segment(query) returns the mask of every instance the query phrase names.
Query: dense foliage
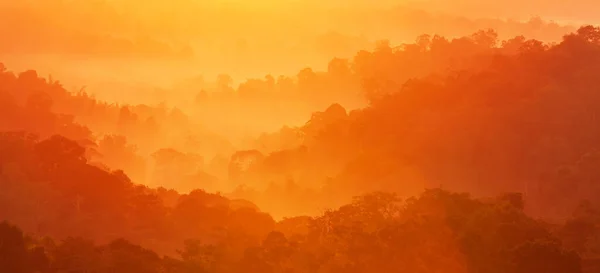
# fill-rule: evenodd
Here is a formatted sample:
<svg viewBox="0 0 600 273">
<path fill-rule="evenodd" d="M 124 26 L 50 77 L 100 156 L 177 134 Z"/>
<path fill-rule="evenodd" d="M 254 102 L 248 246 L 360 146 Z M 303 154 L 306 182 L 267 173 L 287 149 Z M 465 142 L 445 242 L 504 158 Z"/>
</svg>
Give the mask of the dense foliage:
<svg viewBox="0 0 600 273">
<path fill-rule="evenodd" d="M 362 196 L 350 204 L 315 218 L 299 218 L 283 220 L 269 233 L 259 237 L 242 236 L 229 230 L 209 240 L 187 240 L 177 258 L 161 257 L 153 252 L 120 239 L 98 246 L 82 239 L 69 238 L 57 243 L 49 239 L 24 237 L 20 230 L 6 223 L 0 224 L 0 255 L 3 268 L 11 268 L 15 272 L 125 272 L 380 272 L 539 272 L 582 273 L 584 263 L 592 270 L 591 262 L 582 262 L 578 252 L 566 249 L 557 236 L 550 232 L 546 224 L 532 219 L 523 213 L 521 195 L 511 194 L 487 201 L 473 199 L 465 194 L 454 194 L 441 190 L 429 190 L 419 197 L 402 202 L 392 194 L 378 193 Z M 242 225 L 256 225 L 256 220 L 248 217 Z"/>
<path fill-rule="evenodd" d="M 357 195 L 376 190 L 394 190 L 410 196 L 424 187 L 440 187 L 482 195 L 493 195 L 510 191 L 526 193 L 528 202 L 526 210 L 538 216 L 563 219 L 584 199 L 597 203 L 598 188 L 595 184 L 599 132 L 596 125 L 599 106 L 597 69 L 600 56 L 599 29 L 592 27 L 583 27 L 576 33 L 566 36 L 562 44 L 550 45 L 517 37 L 500 45 L 490 32 L 448 42 L 441 38 L 423 39 L 421 49 L 409 52 L 384 46 L 374 52 L 364 53 L 370 72 L 360 73 L 367 84 L 364 90 L 372 98 L 370 107 L 348 112 L 337 104 L 315 114 L 305 126 L 296 129 L 302 137 L 298 141 L 305 149 L 290 148 L 267 154 L 249 169 L 248 177 L 268 177 L 276 174 L 280 177 L 292 177 L 298 186 L 324 184 L 323 200 L 341 196 Z M 414 62 L 426 66 L 437 53 L 454 65 L 447 71 L 435 71 L 427 76 L 414 78 L 404 82 L 395 80 L 403 77 L 402 70 L 405 59 L 412 55 Z M 295 197 L 279 190 L 271 196 L 279 201 L 297 199 L 300 204 L 306 196 Z M 289 128 L 278 134 L 282 139 L 290 137 Z M 372 70 L 384 67 L 382 74 Z M 455 57 L 461 52 L 469 52 L 460 57 Z"/>
<path fill-rule="evenodd" d="M 564 273 L 597 272 L 600 264 L 600 194 L 597 184 L 600 134 L 596 118 L 599 107 L 600 29 L 588 25 L 554 46 L 521 37 L 499 43 L 494 31 L 481 31 L 471 36 L 452 40 L 421 35 L 415 44 L 394 48 L 383 42 L 372 52 L 362 51 L 351 61 L 333 59 L 326 74 L 303 69 L 294 80 L 250 80 L 236 91 L 228 85 L 220 86 L 229 97 L 255 98 L 281 84 L 305 98 L 317 97 L 314 92 L 345 83 L 351 91 L 360 84 L 370 106 L 348 112 L 338 103 L 314 114 L 304 126 L 283 129 L 254 141 L 255 149 L 231 151 L 229 159 L 216 156 L 208 165 L 225 173 L 225 179 L 208 174 L 201 155 L 149 145 L 159 181 L 184 179 L 212 184 L 228 183 L 239 187 L 227 195 L 197 190 L 184 194 L 164 188 L 153 188 L 134 183 L 116 166 L 122 164 L 133 171 L 146 168 L 133 144 L 151 136 L 169 137 L 173 130 L 186 131 L 191 125 L 182 111 L 150 106 L 117 106 L 97 101 L 83 93 L 71 94 L 54 81 L 42 79 L 32 70 L 17 75 L 0 68 L 0 220 L 9 220 L 0 224 L 0 268 L 15 272 L 174 272 L 326 272 L 447 272 L 451 273 L 550 272 Z M 272 211 L 314 215 L 275 220 L 258 207 Z M 315 216 L 314 211 L 320 206 L 338 207 Z M 336 90 L 327 100 L 343 97 Z M 235 197 L 249 197 L 259 205 Z M 211 98 L 201 97 L 200 105 Z"/>
</svg>

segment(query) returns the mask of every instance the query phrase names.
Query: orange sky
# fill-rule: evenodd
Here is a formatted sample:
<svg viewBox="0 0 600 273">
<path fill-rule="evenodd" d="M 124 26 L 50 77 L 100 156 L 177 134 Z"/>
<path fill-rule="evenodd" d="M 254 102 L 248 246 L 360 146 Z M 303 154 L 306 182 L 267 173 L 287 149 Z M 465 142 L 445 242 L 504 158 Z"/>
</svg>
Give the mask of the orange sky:
<svg viewBox="0 0 600 273">
<path fill-rule="evenodd" d="M 506 0 L 502 1 L 458 0 L 417 0 L 415 5 L 426 8 L 430 10 L 436 10 L 477 17 L 511 17 L 524 19 L 533 16 L 539 16 L 559 20 L 582 22 L 598 22 L 597 15 L 600 10 L 600 5 L 598 1 L 590 0 L 571 0 L 567 1 L 561 0 Z"/>
<path fill-rule="evenodd" d="M 492 18 L 497 17 L 527 19 L 537 14 L 545 19 L 564 19 L 586 21 L 594 14 L 594 1 L 576 0 L 568 2 L 531 0 L 482 1 L 468 0 L 386 0 L 378 1 L 356 0 L 254 0 L 143 0 L 28 0 L 18 1 L 0 0 L 0 4 L 21 7 L 15 10 L 0 7 L 0 33 L 15 43 L 0 44 L 0 60 L 18 70 L 36 67 L 43 75 L 51 74 L 62 79 L 69 87 L 87 85 L 92 90 L 97 81 L 136 81 L 163 86 L 201 74 L 210 79 L 221 73 L 231 74 L 238 83 L 248 77 L 261 77 L 266 74 L 281 75 L 292 75 L 305 66 L 323 70 L 332 57 L 350 58 L 359 50 L 372 48 L 375 40 L 388 39 L 394 44 L 414 41 L 416 36 L 426 33 L 452 37 L 467 35 L 481 28 L 496 27 L 502 39 L 521 34 L 538 39 L 560 39 L 564 33 L 561 28 L 545 32 L 511 23 L 502 28 L 497 28 L 498 22 L 478 22 L 446 17 L 435 17 L 432 13 L 446 13 L 473 18 Z M 164 49 L 157 60 L 142 54 L 144 59 L 130 60 L 129 51 L 123 53 L 118 50 L 153 51 L 148 49 Z M 194 50 L 194 60 L 181 60 L 177 57 L 188 46 Z M 413 6 L 424 12 L 407 9 L 391 9 L 396 5 Z M 9 50 L 28 51 L 28 56 L 15 54 Z M 112 101 L 118 98 L 111 96 L 99 96 Z M 2 51 L 7 44 L 9 51 Z M 64 55 L 80 54 L 76 57 Z"/>
</svg>

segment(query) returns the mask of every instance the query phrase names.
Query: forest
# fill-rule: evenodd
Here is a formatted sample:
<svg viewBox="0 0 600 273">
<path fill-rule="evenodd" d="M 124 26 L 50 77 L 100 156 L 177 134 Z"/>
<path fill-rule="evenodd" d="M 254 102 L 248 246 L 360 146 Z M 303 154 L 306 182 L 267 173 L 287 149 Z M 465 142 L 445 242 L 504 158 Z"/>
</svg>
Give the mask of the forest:
<svg viewBox="0 0 600 273">
<path fill-rule="evenodd" d="M 167 4 L 161 0 L 131 0 L 1 0 L 0 5 L 0 34 L 3 39 L 0 45 L 0 60 L 12 69 L 22 71 L 33 68 L 45 77 L 52 75 L 63 82 L 70 91 L 84 86 L 102 100 L 112 102 L 158 104 L 164 100 L 186 102 L 183 98 L 189 89 L 174 92 L 173 88 L 180 82 L 202 75 L 210 82 L 220 74 L 231 75 L 236 85 L 248 78 L 262 77 L 267 74 L 293 76 L 302 66 L 324 71 L 332 57 L 352 58 L 357 51 L 372 48 L 378 40 L 389 39 L 393 44 L 410 43 L 416 36 L 426 33 L 455 38 L 483 29 L 494 28 L 503 40 L 519 35 L 550 42 L 559 42 L 563 35 L 576 30 L 579 23 L 546 17 L 544 13 L 532 13 L 527 16 L 486 17 L 481 15 L 473 16 L 448 11 L 432 12 L 431 8 L 411 5 L 403 0 L 379 0 L 377 5 L 373 1 L 355 0 L 344 1 L 332 0 L 317 1 L 311 0 L 173 0 Z"/>
<path fill-rule="evenodd" d="M 585 24 L 577 29 L 537 20 L 523 25 L 565 35 L 556 40 L 530 35 L 502 36 L 497 28 L 483 28 L 466 35 L 417 34 L 413 42 L 378 40 L 368 49 L 356 49 L 350 57 L 331 57 L 323 69 L 300 66 L 295 74 L 251 77 L 236 83 L 232 75 L 220 72 L 213 81 L 201 76 L 192 77 L 163 92 L 179 100 L 159 103 L 117 102 L 98 98 L 94 92 L 66 87 L 59 78 L 44 75 L 33 68 L 17 71 L 0 61 L 0 273 L 373 273 L 377 272 L 466 273 L 600 273 L 600 183 L 600 83 L 600 27 Z M 89 38 L 85 45 L 73 52 L 69 38 L 53 45 L 14 39 L 0 45 L 0 55 L 23 56 L 15 50 L 53 50 L 105 58 L 111 54 L 140 58 L 154 58 L 174 52 L 168 48 L 162 53 L 137 52 L 150 48 L 144 45 L 123 51 L 100 47 L 102 38 Z M 80 9 L 58 0 L 46 5 L 58 9 L 66 5 L 66 26 Z M 87 8 L 120 19 L 106 1 Z M 27 9 L 15 4 L 0 10 L 0 15 L 18 11 L 38 19 Z M 0 27 L 1 36 L 27 38 L 14 29 Z M 125 30 L 128 23 L 123 17 L 113 28 Z"/>
</svg>

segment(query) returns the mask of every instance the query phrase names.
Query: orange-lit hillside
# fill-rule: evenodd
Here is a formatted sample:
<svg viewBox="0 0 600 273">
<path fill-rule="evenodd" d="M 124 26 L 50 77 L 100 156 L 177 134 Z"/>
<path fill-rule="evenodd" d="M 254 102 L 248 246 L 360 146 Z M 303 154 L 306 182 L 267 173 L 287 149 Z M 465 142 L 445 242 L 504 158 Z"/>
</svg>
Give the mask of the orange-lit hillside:
<svg viewBox="0 0 600 273">
<path fill-rule="evenodd" d="M 473 0 L 458 1 L 454 7 L 440 0 L 434 9 L 423 2 L 309 1 L 144 1 L 29 0 L 0 3 L 0 257 L 0 273 L 373 273 L 377 272 L 466 273 L 600 273 L 600 173 L 600 134 L 598 114 L 600 107 L 600 28 L 589 25 L 574 27 L 576 20 L 590 21 L 585 12 L 593 3 L 575 1 L 570 14 L 561 6 L 532 1 L 497 3 L 494 10 L 479 8 Z"/>
</svg>

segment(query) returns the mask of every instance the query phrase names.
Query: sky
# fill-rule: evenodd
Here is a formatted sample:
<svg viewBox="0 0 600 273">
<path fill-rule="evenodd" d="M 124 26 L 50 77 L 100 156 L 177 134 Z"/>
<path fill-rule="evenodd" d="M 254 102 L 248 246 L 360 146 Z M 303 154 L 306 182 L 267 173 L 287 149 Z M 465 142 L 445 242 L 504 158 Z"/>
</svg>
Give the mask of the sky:
<svg viewBox="0 0 600 273">
<path fill-rule="evenodd" d="M 421 1 L 415 1 L 413 5 L 431 10 L 459 14 L 474 17 L 495 17 L 525 19 L 534 16 L 539 16 L 547 19 L 552 18 L 556 20 L 576 22 L 591 22 L 598 21 L 597 15 L 600 10 L 600 6 L 597 1 L 591 0 L 571 0 L 567 1 L 561 0 L 505 0 L 501 1 L 457 0 L 423 0 Z"/>
<path fill-rule="evenodd" d="M 301 4 L 335 7 L 386 7 L 402 5 L 403 6 L 412 6 L 422 8 L 426 10 L 461 15 L 467 15 L 471 17 L 487 17 L 510 18 L 525 20 L 533 16 L 538 16 L 546 18 L 552 18 L 557 21 L 574 22 L 582 23 L 585 22 L 598 22 L 597 15 L 600 10 L 600 6 L 597 1 L 591 0 L 572 0 L 568 1 L 560 0 L 481 0 L 381 0 L 377 1 L 363 0 L 256 0 L 252 1 L 246 0 L 208 0 L 213 2 L 228 3 L 233 5 L 256 6 L 260 6 L 267 7 L 290 3 L 303 3 Z"/>
<path fill-rule="evenodd" d="M 97 81 L 104 81 L 107 74 L 112 75 L 110 80 L 121 81 L 121 76 L 126 76 L 127 81 L 139 77 L 141 82 L 151 82 L 161 86 L 168 86 L 179 80 L 201 74 L 211 79 L 222 73 L 231 74 L 237 82 L 250 77 L 261 77 L 267 74 L 280 75 L 292 75 L 304 67 L 324 69 L 331 57 L 351 58 L 358 50 L 371 48 L 375 40 L 388 39 L 394 44 L 412 42 L 417 35 L 437 31 L 444 36 L 468 35 L 483 23 L 464 24 L 460 21 L 454 25 L 435 22 L 417 12 L 404 12 L 406 19 L 389 8 L 395 6 L 406 6 L 421 10 L 474 18 L 511 18 L 525 21 L 534 16 L 579 26 L 583 22 L 594 23 L 597 3 L 589 0 L 558 1 L 524 0 L 488 1 L 462 0 L 298 0 L 116 0 L 0 0 L 0 5 L 17 5 L 25 7 L 19 11 L 29 14 L 27 18 L 12 12 L 3 15 L 0 6 L 0 17 L 13 17 L 9 23 L 0 24 L 0 32 L 12 34 L 17 42 L 10 49 L 23 50 L 29 47 L 38 54 L 38 47 L 51 52 L 33 56 L 6 54 L 0 50 L 0 58 L 11 67 L 20 70 L 34 67 L 46 74 L 51 74 L 75 85 L 92 85 L 96 76 L 103 76 Z M 69 54 L 80 49 L 91 50 L 103 46 L 102 52 L 126 48 L 133 43 L 139 50 L 170 45 L 173 52 L 182 52 L 188 45 L 194 52 L 194 60 L 159 60 L 127 62 L 127 66 L 105 55 L 77 57 L 54 54 L 56 47 Z M 499 35 L 510 36 L 517 32 L 522 35 L 523 29 L 509 26 L 499 30 Z M 80 73 L 86 74 L 81 80 L 71 80 Z M 61 67 L 45 68 L 61 62 Z M 162 70 L 165 79 L 155 75 Z M 532 36 L 536 31 L 529 31 L 527 35 Z M 121 70 L 134 71 L 122 74 Z M 563 34 L 553 35 L 560 39 Z"/>
</svg>

